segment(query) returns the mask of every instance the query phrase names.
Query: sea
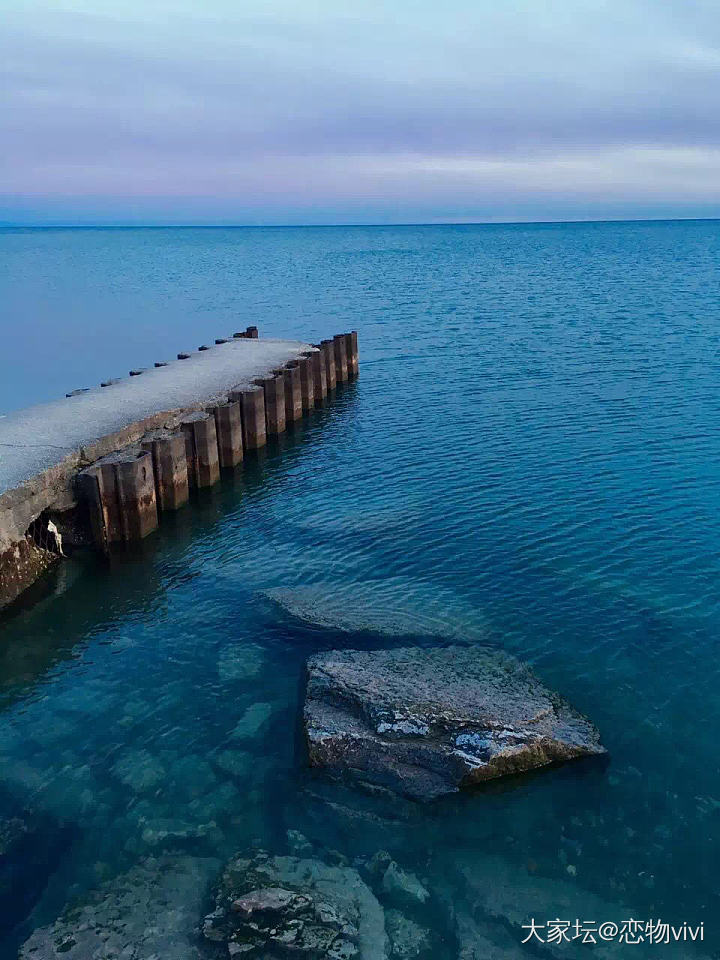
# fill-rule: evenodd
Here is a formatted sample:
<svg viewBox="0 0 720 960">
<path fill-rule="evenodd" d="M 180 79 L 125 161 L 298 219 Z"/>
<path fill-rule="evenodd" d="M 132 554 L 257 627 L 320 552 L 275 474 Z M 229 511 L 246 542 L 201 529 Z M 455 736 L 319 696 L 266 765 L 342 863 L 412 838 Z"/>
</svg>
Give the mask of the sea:
<svg viewBox="0 0 720 960">
<path fill-rule="evenodd" d="M 140 865 L 178 856 L 216 865 L 245 850 L 298 855 L 353 867 L 372 888 L 373 864 L 387 856 L 428 891 L 423 904 L 380 885 L 372 889 L 386 911 L 413 921 L 392 955 L 437 960 L 596 956 L 720 957 L 720 296 L 720 223 L 712 221 L 287 228 L 3 228 L 0 232 L 0 416 L 193 349 L 253 324 L 266 336 L 316 341 L 343 330 L 358 330 L 361 375 L 327 404 L 163 524 L 139 549 L 104 562 L 77 553 L 0 620 L 0 932 L 3 960 L 76 904 L 114 902 L 118 884 Z M 596 724 L 609 756 L 545 769 L 423 804 L 330 781 L 307 764 L 301 726 L 306 658 L 320 650 L 487 644 L 517 657 Z M 556 935 L 557 922 L 604 928 L 608 939 Z M 650 921 L 680 931 L 671 946 L 651 942 Z M 213 870 L 208 871 L 197 919 L 212 909 Z M 186 960 L 179 944 L 162 960 Z"/>
</svg>

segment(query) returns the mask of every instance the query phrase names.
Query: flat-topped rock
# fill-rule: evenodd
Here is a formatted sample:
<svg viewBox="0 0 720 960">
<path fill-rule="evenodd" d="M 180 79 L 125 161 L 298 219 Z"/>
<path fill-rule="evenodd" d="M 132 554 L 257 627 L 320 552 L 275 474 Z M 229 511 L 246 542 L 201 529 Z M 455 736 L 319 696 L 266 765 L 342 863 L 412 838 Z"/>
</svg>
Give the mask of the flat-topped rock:
<svg viewBox="0 0 720 960">
<path fill-rule="evenodd" d="M 381 651 L 344 650 L 319 654 L 308 660 L 308 681 L 304 718 L 310 764 L 333 773 L 389 789 L 417 799 L 429 799 L 498 777 L 523 772 L 556 762 L 606 753 L 595 727 L 560 695 L 546 688 L 528 667 L 516 659 L 496 649 L 453 646 L 433 649 L 416 647 Z"/>
</svg>

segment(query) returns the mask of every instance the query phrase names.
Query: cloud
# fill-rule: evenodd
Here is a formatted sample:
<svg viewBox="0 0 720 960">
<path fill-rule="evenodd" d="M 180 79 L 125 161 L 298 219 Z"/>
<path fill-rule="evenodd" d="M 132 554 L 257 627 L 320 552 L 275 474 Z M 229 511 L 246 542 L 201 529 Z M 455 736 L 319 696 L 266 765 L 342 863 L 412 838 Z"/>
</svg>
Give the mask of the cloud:
<svg viewBox="0 0 720 960">
<path fill-rule="evenodd" d="M 311 3 L 209 0 L 201 14 L 196 3 L 94 4 L 13 0 L 0 46 L 4 92 L 0 110 L 3 145 L 0 170 L 8 211 L 40 198 L 102 210 L 104 196 L 114 218 L 125 202 L 172 196 L 197 213 L 205 196 L 209 214 L 223 198 L 237 210 L 286 207 L 288 215 L 328 204 L 355 206 L 364 200 L 394 208 L 446 208 L 473 215 L 503 192 L 507 202 L 655 202 L 670 209 L 685 201 L 712 209 L 718 203 L 720 127 L 715 98 L 720 70 L 720 11 L 702 2 L 579 0 L 571 5 L 524 2 L 421 2 Z"/>
</svg>

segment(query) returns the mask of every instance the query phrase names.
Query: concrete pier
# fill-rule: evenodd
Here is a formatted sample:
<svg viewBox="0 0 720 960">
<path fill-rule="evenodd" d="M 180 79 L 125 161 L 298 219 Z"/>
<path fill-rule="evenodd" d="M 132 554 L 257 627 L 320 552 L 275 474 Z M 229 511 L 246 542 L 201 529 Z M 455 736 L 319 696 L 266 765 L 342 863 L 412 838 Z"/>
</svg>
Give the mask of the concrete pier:
<svg viewBox="0 0 720 960">
<path fill-rule="evenodd" d="M 151 454 L 155 481 L 157 507 L 160 512 L 176 510 L 188 502 L 189 494 L 189 485 L 184 433 L 163 433 L 143 441 L 142 448 Z"/>
<path fill-rule="evenodd" d="M 220 473 L 219 455 L 214 417 L 207 413 L 198 411 L 183 419 L 180 424 L 185 436 L 185 442 L 188 476 L 190 487 L 200 489 L 212 486 L 219 481 Z"/>
<path fill-rule="evenodd" d="M 319 350 L 299 341 L 259 340 L 256 326 L 230 338 L 215 337 L 215 345 L 191 354 L 180 352 L 178 362 L 157 362 L 154 368 L 137 368 L 129 379 L 108 378 L 100 388 L 72 391 L 70 397 L 0 417 L 0 609 L 15 600 L 45 569 L 62 560 L 47 536 L 49 522 L 56 526 L 70 552 L 91 542 L 107 553 L 114 544 L 143 539 L 157 527 L 160 513 L 177 509 L 189 500 L 189 487 L 202 488 L 218 481 L 221 467 L 237 467 L 247 453 L 265 446 L 268 433 L 278 434 L 325 398 L 329 383 L 335 386 L 337 366 L 342 371 L 343 346 L 348 378 L 353 368 L 352 334 L 325 341 Z"/>
</svg>

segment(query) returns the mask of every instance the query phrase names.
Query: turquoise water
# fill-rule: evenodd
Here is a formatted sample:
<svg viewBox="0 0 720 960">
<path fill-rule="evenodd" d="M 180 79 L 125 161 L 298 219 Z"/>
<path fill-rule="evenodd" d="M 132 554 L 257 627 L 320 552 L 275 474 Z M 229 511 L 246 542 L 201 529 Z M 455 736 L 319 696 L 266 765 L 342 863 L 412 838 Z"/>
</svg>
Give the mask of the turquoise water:
<svg viewBox="0 0 720 960">
<path fill-rule="evenodd" d="M 14 877 L 5 917 L 6 954 L 68 903 L 164 847 L 223 858 L 256 840 L 284 851 L 288 829 L 302 832 L 322 856 L 367 857 L 382 849 L 425 880 L 434 896 L 426 917 L 439 939 L 438 960 L 458 957 L 450 902 L 507 933 L 522 957 L 519 915 L 555 919 L 560 903 L 586 921 L 656 918 L 706 924 L 705 943 L 686 955 L 719 955 L 717 866 L 720 850 L 718 637 L 720 564 L 720 375 L 717 291 L 720 233 L 714 222 L 388 228 L 9 231 L 0 234 L 3 354 L 0 411 L 54 397 L 256 323 L 262 334 L 313 339 L 352 327 L 359 331 L 361 377 L 258 460 L 164 524 L 135 557 L 117 559 L 109 568 L 77 559 L 65 565 L 38 603 L 0 621 L 0 817 L 31 808 L 38 825 L 18 864 L 0 864 L 0 879 Z M 567 766 L 420 808 L 331 787 L 305 770 L 297 723 L 305 657 L 321 648 L 457 640 L 492 643 L 519 656 L 595 721 L 610 752 L 609 763 Z M 278 588 L 293 602 L 313 602 L 319 623 L 303 622 L 267 595 Z M 509 878 L 501 910 L 486 893 L 499 875 Z M 253 732 L 244 711 L 259 702 L 264 720 Z M 158 840 L 170 820 L 175 837 Z"/>
</svg>

